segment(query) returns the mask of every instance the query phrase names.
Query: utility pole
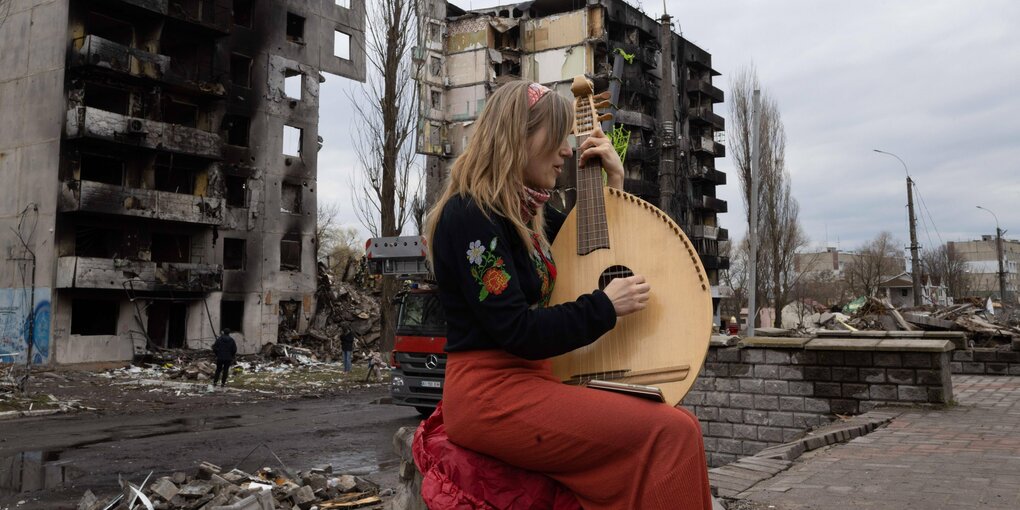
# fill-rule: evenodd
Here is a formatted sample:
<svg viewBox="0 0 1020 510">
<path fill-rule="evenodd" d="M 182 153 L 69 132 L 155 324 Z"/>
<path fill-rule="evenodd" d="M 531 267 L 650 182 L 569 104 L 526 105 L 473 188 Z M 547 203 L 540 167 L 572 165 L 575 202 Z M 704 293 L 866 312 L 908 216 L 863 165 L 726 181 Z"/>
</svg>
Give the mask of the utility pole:
<svg viewBox="0 0 1020 510">
<path fill-rule="evenodd" d="M 976 207 L 992 214 L 996 224 L 996 249 L 998 261 L 998 275 L 1000 295 L 1000 300 L 1005 302 L 1007 298 L 1006 292 L 1006 288 L 1004 262 L 1004 257 L 1002 240 L 1002 236 L 1005 232 L 1001 230 L 997 217 L 993 211 L 981 206 Z"/>
<path fill-rule="evenodd" d="M 751 118 L 751 183 L 749 235 L 749 283 L 748 306 L 747 336 L 754 336 L 756 319 L 756 297 L 757 247 L 758 243 L 757 236 L 759 178 L 760 110 L 760 90 L 753 90 L 753 96 Z"/>
<path fill-rule="evenodd" d="M 673 197 L 676 191 L 675 173 L 676 175 L 675 148 L 677 140 L 675 112 L 675 93 L 673 89 L 673 62 L 671 18 L 668 14 L 664 14 L 660 20 L 660 37 L 662 78 L 660 82 L 659 105 L 660 138 L 659 191 L 660 195 L 659 208 L 675 219 L 680 220 L 673 206 Z"/>
<path fill-rule="evenodd" d="M 903 167 L 906 175 L 908 206 L 908 214 L 910 241 L 912 283 L 914 298 L 913 297 L 914 306 L 921 306 L 921 287 L 920 280 L 921 276 L 920 272 L 921 268 L 918 255 L 919 246 L 917 242 L 916 231 L 916 219 L 914 211 L 912 190 L 913 186 L 913 182 L 909 174 L 906 164 L 900 157 L 893 153 L 876 149 L 872 151 L 891 156 L 897 159 Z"/>
</svg>

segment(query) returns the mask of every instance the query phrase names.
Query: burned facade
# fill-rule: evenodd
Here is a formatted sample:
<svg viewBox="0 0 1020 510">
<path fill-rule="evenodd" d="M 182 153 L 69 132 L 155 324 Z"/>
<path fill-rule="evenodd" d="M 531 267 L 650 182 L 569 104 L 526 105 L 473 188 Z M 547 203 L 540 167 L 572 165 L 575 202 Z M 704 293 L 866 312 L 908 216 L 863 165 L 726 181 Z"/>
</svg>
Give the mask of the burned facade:
<svg viewBox="0 0 1020 510">
<path fill-rule="evenodd" d="M 69 363 L 129 359 L 143 348 L 207 347 L 222 327 L 238 331 L 240 352 L 252 352 L 275 340 L 281 322 L 302 331 L 314 308 L 318 129 L 318 93 L 323 71 L 364 81 L 364 0 L 307 2 L 298 0 L 31 0 L 15 4 L 0 33 L 0 173 L 6 182 L 0 200 L 4 260 L 0 270 L 0 354 L 8 360 L 24 360 L 29 352 L 36 363 Z"/>
<path fill-rule="evenodd" d="M 526 79 L 542 83 L 571 98 L 570 85 L 574 76 L 583 74 L 594 80 L 597 90 L 608 89 L 616 56 L 624 58 L 616 116 L 617 125 L 630 132 L 625 162 L 625 189 L 664 210 L 680 225 L 695 244 L 713 285 L 713 296 L 718 298 L 718 271 L 729 267 L 727 230 L 719 226 L 717 214 L 727 212 L 727 202 L 717 198 L 715 187 L 726 184 L 726 174 L 715 169 L 714 159 L 726 154 L 716 135 L 724 130 L 724 119 L 713 112 L 713 105 L 723 101 L 723 91 L 712 85 L 712 77 L 720 74 L 711 67 L 711 55 L 672 31 L 668 18 L 656 21 L 622 0 L 539 0 L 468 12 L 442 0 L 427 0 L 420 30 L 421 38 L 414 56 L 418 65 L 419 101 L 418 152 L 426 155 L 427 197 L 434 200 L 455 157 L 460 154 L 490 93 L 507 80 Z M 573 170 L 566 167 L 558 186 L 570 202 L 574 178 Z"/>
</svg>

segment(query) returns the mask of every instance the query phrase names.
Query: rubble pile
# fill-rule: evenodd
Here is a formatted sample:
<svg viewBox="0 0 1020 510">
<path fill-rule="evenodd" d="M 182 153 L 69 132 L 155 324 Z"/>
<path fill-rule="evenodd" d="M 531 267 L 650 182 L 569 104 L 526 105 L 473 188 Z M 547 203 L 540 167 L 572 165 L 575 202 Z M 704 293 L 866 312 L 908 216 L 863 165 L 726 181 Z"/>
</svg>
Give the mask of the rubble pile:
<svg viewBox="0 0 1020 510">
<path fill-rule="evenodd" d="M 252 475 L 238 469 L 227 470 L 203 461 L 194 477 L 178 472 L 152 480 L 148 478 L 139 486 L 121 479 L 122 493 L 101 499 L 88 489 L 77 505 L 77 510 L 111 510 L 141 508 L 149 510 L 268 510 L 281 509 L 320 510 L 366 508 L 377 508 L 382 502 L 379 485 L 363 478 L 347 474 L 334 474 L 330 465 L 316 467 L 293 476 L 284 469 L 263 468 Z"/>
</svg>

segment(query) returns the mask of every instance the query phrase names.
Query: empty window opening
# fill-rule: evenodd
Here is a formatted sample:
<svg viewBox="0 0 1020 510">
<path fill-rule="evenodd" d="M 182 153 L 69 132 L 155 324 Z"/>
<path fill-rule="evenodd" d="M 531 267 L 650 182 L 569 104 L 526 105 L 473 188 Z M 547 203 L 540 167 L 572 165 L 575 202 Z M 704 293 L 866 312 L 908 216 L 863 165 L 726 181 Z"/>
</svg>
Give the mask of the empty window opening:
<svg viewBox="0 0 1020 510">
<path fill-rule="evenodd" d="M 114 300 L 92 299 L 73 299 L 71 305 L 71 328 L 70 333 L 74 335 L 116 335 L 120 309 L 120 303 Z"/>
<path fill-rule="evenodd" d="M 173 99 L 168 98 L 163 101 L 163 121 L 167 123 L 180 125 L 191 128 L 196 128 L 198 124 L 199 110 L 197 105 L 177 101 Z"/>
<path fill-rule="evenodd" d="M 233 24 L 240 26 L 250 28 L 253 26 L 253 0 L 233 0 Z"/>
<path fill-rule="evenodd" d="M 151 237 L 151 261 L 159 263 L 185 263 L 190 262 L 190 248 L 191 240 L 188 235 L 166 234 L 153 233 Z"/>
<path fill-rule="evenodd" d="M 186 194 L 194 194 L 196 177 L 197 171 L 178 167 L 167 167 L 157 166 L 155 173 L 155 189 L 159 191 Z"/>
<path fill-rule="evenodd" d="M 282 152 L 284 155 L 300 157 L 302 144 L 303 130 L 292 126 L 284 125 L 283 128 L 283 145 Z"/>
<path fill-rule="evenodd" d="M 123 115 L 128 115 L 130 98 L 130 93 L 125 90 L 109 87 L 93 83 L 85 84 L 84 99 L 85 106 Z"/>
<path fill-rule="evenodd" d="M 247 207 L 247 191 L 248 183 L 245 177 L 225 175 L 226 198 L 228 206 L 237 207 Z"/>
<path fill-rule="evenodd" d="M 186 340 L 187 304 L 183 303 L 160 301 L 150 302 L 147 308 L 148 319 L 147 324 L 147 332 L 150 339 L 159 347 L 176 349 L 185 347 Z"/>
<path fill-rule="evenodd" d="M 223 265 L 225 270 L 244 270 L 246 263 L 246 239 L 224 238 L 223 249 Z"/>
<path fill-rule="evenodd" d="M 280 271 L 301 271 L 301 238 L 300 233 L 294 233 L 292 232 L 285 235 L 282 239 L 280 245 Z"/>
<path fill-rule="evenodd" d="M 90 12 L 86 21 L 86 33 L 90 35 L 94 35 L 124 46 L 132 46 L 133 42 L 134 29 L 131 23 L 93 12 Z"/>
<path fill-rule="evenodd" d="M 105 258 L 117 258 L 118 251 L 122 243 L 122 237 L 121 232 L 113 229 L 101 228 L 79 225 L 75 227 L 75 238 L 74 255 L 80 257 Z"/>
<path fill-rule="evenodd" d="M 249 128 L 250 122 L 247 117 L 232 115 L 228 115 L 224 117 L 223 128 L 226 133 L 226 143 L 230 145 L 245 147 L 249 147 Z"/>
<path fill-rule="evenodd" d="M 335 4 L 338 6 L 345 8 L 350 8 L 350 0 L 335 0 Z"/>
<path fill-rule="evenodd" d="M 187 39 L 165 31 L 161 44 L 161 53 L 170 58 L 170 73 L 186 80 L 195 81 L 207 80 L 211 77 L 213 45 L 200 45 Z"/>
<path fill-rule="evenodd" d="M 251 88 L 251 78 L 252 58 L 238 54 L 231 54 L 231 81 L 235 85 L 247 88 Z"/>
<path fill-rule="evenodd" d="M 279 332 L 285 334 L 293 332 L 297 330 L 301 307 L 301 302 L 292 300 L 290 301 L 281 301 L 279 305 Z M 280 335 L 281 339 L 286 336 Z"/>
<path fill-rule="evenodd" d="M 432 108 L 437 109 L 442 109 L 442 93 L 434 90 L 430 92 L 431 98 L 431 104 Z"/>
<path fill-rule="evenodd" d="M 302 193 L 301 186 L 299 185 L 284 183 L 281 189 L 281 212 L 292 214 L 300 214 L 302 211 L 301 205 Z"/>
<path fill-rule="evenodd" d="M 298 43 L 303 43 L 305 18 L 288 11 L 286 21 L 286 36 L 288 41 Z"/>
<path fill-rule="evenodd" d="M 435 23 L 429 23 L 429 40 L 436 42 L 440 42 L 440 26 Z"/>
<path fill-rule="evenodd" d="M 351 60 L 351 38 L 349 34 L 337 30 L 335 31 L 334 46 L 334 56 L 338 57 L 345 60 Z"/>
<path fill-rule="evenodd" d="M 102 183 L 119 186 L 123 184 L 124 172 L 124 163 L 121 159 L 91 154 L 82 154 L 80 164 L 79 179 L 83 181 L 89 181 Z"/>
<path fill-rule="evenodd" d="M 293 99 L 302 100 L 303 74 L 299 71 L 287 69 L 285 73 L 285 84 L 284 91 L 286 97 Z"/>
<path fill-rule="evenodd" d="M 225 328 L 229 329 L 233 332 L 243 332 L 244 300 L 227 300 L 225 299 L 221 301 L 220 313 L 221 321 L 221 329 Z"/>
<path fill-rule="evenodd" d="M 437 76 L 437 77 L 441 75 L 442 67 L 442 61 L 439 57 L 431 56 L 430 59 L 430 72 L 433 76 Z"/>
</svg>

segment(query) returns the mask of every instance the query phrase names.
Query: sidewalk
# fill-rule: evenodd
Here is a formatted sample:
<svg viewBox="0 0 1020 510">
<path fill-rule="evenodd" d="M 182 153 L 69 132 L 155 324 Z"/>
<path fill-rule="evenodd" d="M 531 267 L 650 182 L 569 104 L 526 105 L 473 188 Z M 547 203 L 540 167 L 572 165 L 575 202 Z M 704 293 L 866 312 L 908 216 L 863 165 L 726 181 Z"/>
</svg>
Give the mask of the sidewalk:
<svg viewBox="0 0 1020 510">
<path fill-rule="evenodd" d="M 1020 509 L 1020 377 L 992 376 L 953 376 L 953 384 L 957 405 L 943 410 L 905 409 L 887 426 L 842 444 L 809 452 L 797 459 L 790 468 L 742 493 L 739 508 L 773 508 L 777 510 L 822 509 Z"/>
</svg>

